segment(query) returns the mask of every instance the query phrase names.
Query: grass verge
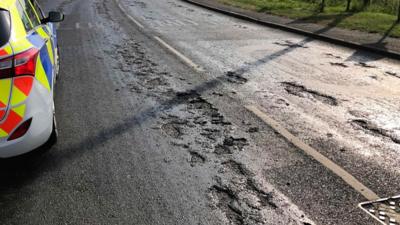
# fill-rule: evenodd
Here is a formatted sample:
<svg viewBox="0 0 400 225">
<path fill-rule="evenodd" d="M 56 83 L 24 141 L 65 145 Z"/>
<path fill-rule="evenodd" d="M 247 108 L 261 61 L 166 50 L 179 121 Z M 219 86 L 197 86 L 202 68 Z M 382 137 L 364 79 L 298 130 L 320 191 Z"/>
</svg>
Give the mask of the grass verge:
<svg viewBox="0 0 400 225">
<path fill-rule="evenodd" d="M 350 12 L 345 12 L 345 6 L 326 6 L 324 13 L 318 13 L 318 4 L 300 1 L 298 0 L 216 0 L 224 4 L 251 10 L 300 20 L 305 22 L 316 23 L 328 26 L 337 27 L 352 30 L 358 30 L 373 33 L 377 33 L 393 37 L 400 37 L 400 24 L 396 24 L 397 17 L 393 15 L 378 12 L 368 11 L 369 10 L 360 12 L 356 11 Z"/>
</svg>

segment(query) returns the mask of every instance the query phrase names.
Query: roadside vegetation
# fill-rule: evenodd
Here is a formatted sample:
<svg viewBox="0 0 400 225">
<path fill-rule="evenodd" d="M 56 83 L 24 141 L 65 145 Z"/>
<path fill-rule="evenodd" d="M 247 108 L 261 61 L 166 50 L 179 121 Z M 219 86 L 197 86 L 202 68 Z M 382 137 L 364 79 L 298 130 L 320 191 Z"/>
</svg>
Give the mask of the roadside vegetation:
<svg viewBox="0 0 400 225">
<path fill-rule="evenodd" d="M 387 36 L 396 37 L 400 37 L 400 0 L 218 0 L 218 1 L 229 5 L 266 13 L 287 17 L 293 19 L 297 19 L 306 22 L 317 23 L 333 27 L 339 27 L 352 30 L 359 30 L 374 33 L 379 33 Z"/>
</svg>

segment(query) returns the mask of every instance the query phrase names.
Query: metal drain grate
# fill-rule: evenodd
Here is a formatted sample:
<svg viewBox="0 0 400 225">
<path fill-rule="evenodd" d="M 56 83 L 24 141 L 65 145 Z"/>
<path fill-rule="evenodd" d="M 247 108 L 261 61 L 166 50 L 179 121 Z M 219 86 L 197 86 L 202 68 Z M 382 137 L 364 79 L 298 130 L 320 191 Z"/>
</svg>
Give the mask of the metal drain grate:
<svg viewBox="0 0 400 225">
<path fill-rule="evenodd" d="M 385 225 L 400 225 L 400 196 L 396 196 L 394 197 L 388 198 L 362 203 L 358 206 L 374 218 L 380 222 Z"/>
</svg>

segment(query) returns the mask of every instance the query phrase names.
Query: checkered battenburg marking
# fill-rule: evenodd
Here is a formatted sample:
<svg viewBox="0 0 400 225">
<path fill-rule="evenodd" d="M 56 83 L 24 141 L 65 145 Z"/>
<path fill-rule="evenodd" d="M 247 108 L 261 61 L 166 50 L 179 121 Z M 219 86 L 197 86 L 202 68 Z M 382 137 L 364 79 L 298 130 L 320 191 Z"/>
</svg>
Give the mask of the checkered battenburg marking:
<svg viewBox="0 0 400 225">
<path fill-rule="evenodd" d="M 366 212 L 381 223 L 385 225 L 400 225 L 400 196 L 399 196 L 388 198 L 362 203 L 359 206 Z"/>
</svg>

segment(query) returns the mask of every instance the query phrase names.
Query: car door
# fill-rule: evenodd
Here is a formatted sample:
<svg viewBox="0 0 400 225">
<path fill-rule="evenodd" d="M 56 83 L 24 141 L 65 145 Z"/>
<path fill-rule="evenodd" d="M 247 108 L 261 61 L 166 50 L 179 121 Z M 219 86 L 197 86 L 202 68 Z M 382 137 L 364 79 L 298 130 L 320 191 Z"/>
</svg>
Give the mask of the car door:
<svg viewBox="0 0 400 225">
<path fill-rule="evenodd" d="M 11 35 L 11 20 L 9 11 L 5 9 L 0 8 L 0 123 L 5 118 L 7 110 L 9 103 L 12 85 L 12 81 L 6 74 L 11 66 L 12 62 L 8 59 L 12 54 L 12 50 L 9 44 L 9 40 Z M 0 127 L 0 138 L 7 136 L 7 135 Z"/>
<path fill-rule="evenodd" d="M 39 69 L 35 77 L 37 78 L 40 83 L 42 83 L 51 93 L 53 88 L 55 79 L 55 53 L 54 40 L 52 37 L 53 32 L 49 24 L 42 24 L 41 19 L 44 17 L 36 1 L 30 0 L 18 0 L 20 5 L 29 19 L 29 20 L 33 29 L 28 32 L 27 37 L 30 43 L 40 51 L 38 58 Z"/>
<path fill-rule="evenodd" d="M 49 22 L 45 23 L 42 23 L 42 29 L 49 35 L 50 39 L 51 40 L 47 43 L 47 47 L 51 53 L 51 58 L 56 72 L 58 69 L 58 56 L 59 58 L 58 51 L 58 47 L 57 38 L 56 27 L 54 23 Z M 43 11 L 39 4 L 36 0 L 31 0 L 31 2 L 38 16 L 40 21 L 42 21 L 46 18 Z M 57 75 L 57 71 L 54 75 L 55 76 Z"/>
</svg>

